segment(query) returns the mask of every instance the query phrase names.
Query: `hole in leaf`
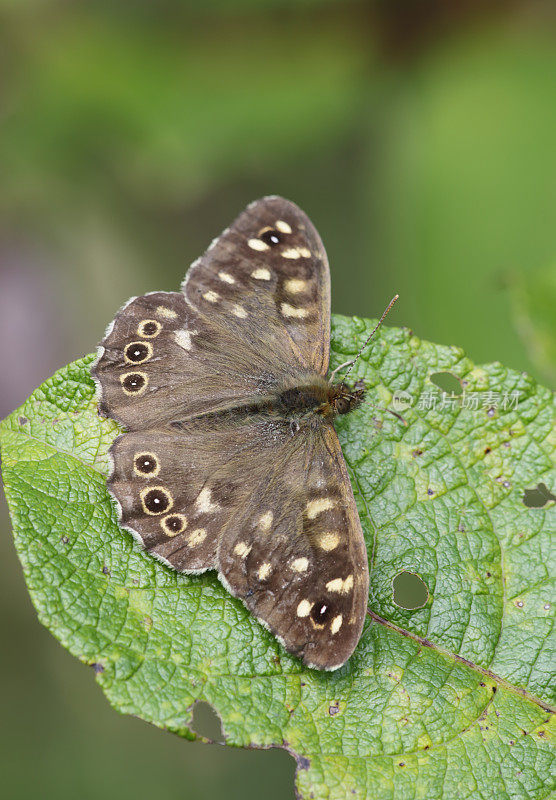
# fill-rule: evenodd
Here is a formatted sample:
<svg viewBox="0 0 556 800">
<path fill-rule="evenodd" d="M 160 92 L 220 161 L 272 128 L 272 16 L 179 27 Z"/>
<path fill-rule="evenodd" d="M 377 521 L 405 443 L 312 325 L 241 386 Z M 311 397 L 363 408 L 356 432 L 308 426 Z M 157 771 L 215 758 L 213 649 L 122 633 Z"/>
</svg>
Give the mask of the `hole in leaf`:
<svg viewBox="0 0 556 800">
<path fill-rule="evenodd" d="M 419 575 L 415 573 L 406 571 L 402 571 L 394 577 L 392 581 L 393 599 L 398 606 L 407 610 L 414 610 L 422 607 L 427 603 L 429 596 L 429 592 L 425 583 Z"/>
<path fill-rule="evenodd" d="M 556 501 L 556 497 L 547 487 L 545 483 L 539 483 L 537 486 L 531 489 L 526 489 L 522 498 L 525 505 L 530 508 L 540 508 L 546 505 L 550 501 Z"/>
<path fill-rule="evenodd" d="M 190 727 L 197 734 L 215 742 L 221 743 L 225 743 L 225 737 L 222 729 L 221 720 L 211 705 L 203 701 L 198 701 L 194 704 L 193 711 L 193 718 Z"/>
<path fill-rule="evenodd" d="M 462 394 L 462 388 L 460 380 L 454 375 L 448 372 L 437 372 L 430 375 L 431 382 L 447 394 L 460 395 Z"/>
</svg>

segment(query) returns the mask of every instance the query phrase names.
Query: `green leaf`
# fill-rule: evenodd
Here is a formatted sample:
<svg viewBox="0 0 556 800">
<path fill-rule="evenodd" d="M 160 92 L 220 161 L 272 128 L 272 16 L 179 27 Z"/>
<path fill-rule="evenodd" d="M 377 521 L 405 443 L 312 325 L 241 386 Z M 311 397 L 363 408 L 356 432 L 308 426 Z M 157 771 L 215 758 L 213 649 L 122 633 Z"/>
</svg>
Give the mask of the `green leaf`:
<svg viewBox="0 0 556 800">
<path fill-rule="evenodd" d="M 120 531 L 105 485 L 108 448 L 119 428 L 97 417 L 89 356 L 59 371 L 1 424 L 4 485 L 13 520 L 16 545 L 39 618 L 69 651 L 95 669 L 96 678 L 114 707 L 193 740 L 192 705 L 200 699 L 212 705 L 221 719 L 228 745 L 287 748 L 298 760 L 297 787 L 301 798 L 480 798 L 547 798 L 555 787 L 554 726 L 550 705 L 555 699 L 552 577 L 555 569 L 549 534 L 554 532 L 554 499 L 533 491 L 539 483 L 555 487 L 553 395 L 532 379 L 495 363 L 477 368 L 460 349 L 423 342 L 406 329 L 382 329 L 358 364 L 357 374 L 369 385 L 369 402 L 337 424 L 350 471 L 372 566 L 369 620 L 354 656 L 339 672 L 324 673 L 304 668 L 223 589 L 213 573 L 189 577 L 176 574 L 141 551 L 128 534 Z M 333 328 L 333 367 L 355 353 L 373 323 L 336 317 Z M 393 602 L 392 580 L 403 571 L 418 574 L 429 590 L 425 606 L 410 611 Z M 454 398 L 437 390 L 438 373 L 450 373 L 465 392 Z M 395 396 L 407 424 L 382 410 Z M 535 506 L 523 502 L 527 492 L 542 498 Z"/>
</svg>

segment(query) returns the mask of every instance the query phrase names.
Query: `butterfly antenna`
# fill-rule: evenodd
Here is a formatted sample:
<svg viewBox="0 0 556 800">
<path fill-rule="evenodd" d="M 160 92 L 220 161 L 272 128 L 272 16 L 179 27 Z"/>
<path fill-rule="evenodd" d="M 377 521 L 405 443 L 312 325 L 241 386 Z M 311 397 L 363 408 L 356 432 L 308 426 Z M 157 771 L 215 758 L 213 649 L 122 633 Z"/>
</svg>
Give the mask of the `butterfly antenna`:
<svg viewBox="0 0 556 800">
<path fill-rule="evenodd" d="M 395 303 L 400 298 L 397 293 L 392 299 L 384 311 L 378 322 L 361 347 L 356 356 L 351 362 L 346 362 L 348 363 L 341 366 L 345 366 L 350 363 L 349 368 L 345 374 L 343 380 L 346 380 L 354 366 L 367 346 L 369 342 L 383 322 Z"/>
</svg>

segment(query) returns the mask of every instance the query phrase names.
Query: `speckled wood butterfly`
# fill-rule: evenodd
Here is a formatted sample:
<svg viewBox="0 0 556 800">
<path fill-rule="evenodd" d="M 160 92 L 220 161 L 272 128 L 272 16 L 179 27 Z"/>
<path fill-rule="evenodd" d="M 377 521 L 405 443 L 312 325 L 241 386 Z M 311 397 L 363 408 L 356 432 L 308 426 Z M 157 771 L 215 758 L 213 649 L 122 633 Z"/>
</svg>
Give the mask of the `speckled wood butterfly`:
<svg viewBox="0 0 556 800">
<path fill-rule="evenodd" d="M 99 411 L 126 427 L 110 448 L 112 467 L 107 486 L 117 503 L 121 526 L 133 533 L 150 553 L 178 571 L 194 574 L 215 568 L 223 585 L 275 634 L 284 647 L 311 667 L 333 670 L 344 664 L 359 641 L 366 613 L 369 583 L 367 553 L 349 478 L 333 423 L 334 415 L 347 413 L 363 401 L 364 385 L 327 381 L 330 329 L 330 283 L 328 261 L 321 239 L 307 216 L 292 203 L 274 195 L 252 203 L 188 270 L 181 292 L 155 292 L 132 299 L 119 311 L 104 337 L 92 373 L 99 389 Z"/>
</svg>

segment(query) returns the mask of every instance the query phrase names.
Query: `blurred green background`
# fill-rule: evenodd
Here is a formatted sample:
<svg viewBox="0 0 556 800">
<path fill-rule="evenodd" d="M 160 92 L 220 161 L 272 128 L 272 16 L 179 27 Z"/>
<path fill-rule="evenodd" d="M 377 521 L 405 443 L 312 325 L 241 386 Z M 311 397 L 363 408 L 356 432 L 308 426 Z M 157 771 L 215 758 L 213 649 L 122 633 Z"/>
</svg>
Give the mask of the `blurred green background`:
<svg viewBox="0 0 556 800">
<path fill-rule="evenodd" d="M 463 346 L 476 361 L 498 360 L 549 383 L 556 382 L 556 17 L 553 2 L 428 1 L 238 0 L 133 2 L 102 1 L 0 0 L 0 353 L 2 368 L 0 417 L 9 412 L 57 368 L 93 349 L 118 307 L 132 294 L 177 288 L 187 266 L 251 199 L 275 192 L 297 201 L 320 229 L 331 260 L 334 312 L 376 317 L 395 291 L 402 296 L 387 324 L 406 324 L 422 337 Z M 1 506 L 0 531 L 2 625 L 0 762 L 3 796 L 11 798 L 215 798 L 293 798 L 293 761 L 284 751 L 250 752 L 188 743 L 112 712 L 88 669 L 73 660 L 37 622 L 12 545 L 5 505 Z M 206 714 L 197 723 L 202 730 L 214 730 Z"/>
</svg>

